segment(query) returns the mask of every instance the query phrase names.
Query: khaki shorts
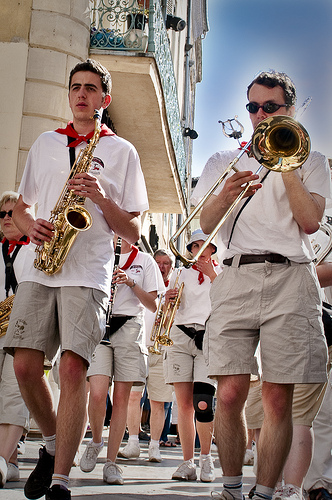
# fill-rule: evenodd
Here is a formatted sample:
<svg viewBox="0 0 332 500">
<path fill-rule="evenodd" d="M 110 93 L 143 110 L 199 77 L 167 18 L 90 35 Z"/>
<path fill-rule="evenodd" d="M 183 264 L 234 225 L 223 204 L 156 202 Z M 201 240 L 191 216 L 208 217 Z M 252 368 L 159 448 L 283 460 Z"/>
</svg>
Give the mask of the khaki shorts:
<svg viewBox="0 0 332 500">
<path fill-rule="evenodd" d="M 13 365 L 13 357 L 5 353 L 1 348 L 0 353 L 0 424 L 10 424 L 22 427 L 26 433 L 29 429 L 29 412 L 22 397 L 16 378 Z"/>
<path fill-rule="evenodd" d="M 49 287 L 33 282 L 24 282 L 19 285 L 16 295 L 6 336 L 5 350 L 13 355 L 15 347 L 35 349 L 44 352 L 49 361 L 54 358 L 60 344 L 62 352 L 69 350 L 79 355 L 89 363 L 94 350 L 103 336 L 105 328 L 107 303 L 108 299 L 105 293 L 100 290 L 84 287 Z"/>
<path fill-rule="evenodd" d="M 93 354 L 91 364 L 88 370 L 87 376 L 100 375 L 108 376 L 112 380 L 122 382 L 133 382 L 134 385 L 144 386 L 147 374 L 147 350 L 142 344 L 143 327 L 136 317 L 129 320 L 118 330 L 110 337 L 110 345 L 99 344 Z"/>
<path fill-rule="evenodd" d="M 293 425 L 302 425 L 311 427 L 313 421 L 317 414 L 322 402 L 326 387 L 326 383 L 322 384 L 295 384 L 294 388 L 293 403 L 292 407 L 293 421 Z M 248 429 L 260 429 L 263 423 L 264 415 L 262 399 L 261 382 L 257 384 L 251 385 L 249 391 L 245 409 L 246 420 Z M 330 346 L 329 351 L 330 362 L 329 360 L 327 372 L 331 371 L 332 348 Z"/>
<path fill-rule="evenodd" d="M 212 310 L 208 321 L 203 345 L 209 376 L 244 374 L 257 374 L 257 365 L 254 355 L 259 339 L 261 345 L 262 379 L 274 383 L 320 383 L 326 381 L 327 346 L 324 336 L 320 310 L 320 301 L 317 277 L 312 264 L 275 264 L 265 263 L 226 267 L 220 275 L 213 282 L 210 294 Z"/>
<path fill-rule="evenodd" d="M 172 384 L 178 382 L 201 382 L 215 385 L 213 381 L 208 378 L 207 368 L 202 351 L 197 348 L 193 340 L 175 325 L 173 325 L 170 336 L 174 343 L 165 349 L 164 368 L 165 380 L 167 384 Z M 202 328 L 201 325 L 185 325 L 188 326 L 198 327 Z"/>
<path fill-rule="evenodd" d="M 147 381 L 147 390 L 149 399 L 154 401 L 161 402 L 172 402 L 173 398 L 172 394 L 173 392 L 172 386 L 165 383 L 165 380 L 163 366 L 163 355 L 161 355 L 150 353 L 149 356 L 149 369 Z"/>
</svg>

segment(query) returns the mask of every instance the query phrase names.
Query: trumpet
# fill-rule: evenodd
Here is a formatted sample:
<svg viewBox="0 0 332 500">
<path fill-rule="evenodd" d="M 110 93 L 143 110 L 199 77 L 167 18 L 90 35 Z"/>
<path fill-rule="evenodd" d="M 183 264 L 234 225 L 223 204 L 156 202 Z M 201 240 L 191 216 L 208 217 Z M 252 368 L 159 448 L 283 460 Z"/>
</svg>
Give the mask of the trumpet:
<svg viewBox="0 0 332 500">
<path fill-rule="evenodd" d="M 265 119 L 260 122 L 255 129 L 251 139 L 247 144 L 233 160 L 180 227 L 170 239 L 169 244 L 171 250 L 175 256 L 179 258 L 185 267 L 190 267 L 197 262 L 199 258 L 211 242 L 225 221 L 243 198 L 254 181 L 252 181 L 246 184 L 244 188 L 222 217 L 200 249 L 194 258 L 189 259 L 182 255 L 176 247 L 176 242 L 179 237 L 198 213 L 202 207 L 228 175 L 231 171 L 238 172 L 236 165 L 239 160 L 245 152 L 249 153 L 249 148 L 251 148 L 251 153 L 260 164 L 259 169 L 254 173 L 258 174 L 263 167 L 278 172 L 288 172 L 299 168 L 308 158 L 310 151 L 310 139 L 308 133 L 301 124 L 289 116 L 277 115 Z"/>
<path fill-rule="evenodd" d="M 152 353 L 160 355 L 162 354 L 158 347 L 159 345 L 159 339 L 161 336 L 161 330 L 163 326 L 163 318 L 164 314 L 163 307 L 163 303 L 164 295 L 162 294 L 159 299 L 155 320 L 151 333 L 150 338 L 151 341 L 154 342 L 153 346 L 149 346 L 148 350 L 151 354 Z"/>
<path fill-rule="evenodd" d="M 169 346 L 173 345 L 173 341 L 170 337 L 170 331 L 172 326 L 174 322 L 176 312 L 179 308 L 184 286 L 183 281 L 180 285 L 176 299 L 173 301 L 169 301 L 165 312 L 163 316 L 163 321 L 162 326 L 164 330 L 162 334 L 160 334 L 161 328 L 159 334 L 156 338 L 156 341 L 160 344 L 164 346 Z M 176 288 L 178 284 L 182 270 L 181 268 L 178 272 L 174 285 L 174 288 Z"/>
</svg>

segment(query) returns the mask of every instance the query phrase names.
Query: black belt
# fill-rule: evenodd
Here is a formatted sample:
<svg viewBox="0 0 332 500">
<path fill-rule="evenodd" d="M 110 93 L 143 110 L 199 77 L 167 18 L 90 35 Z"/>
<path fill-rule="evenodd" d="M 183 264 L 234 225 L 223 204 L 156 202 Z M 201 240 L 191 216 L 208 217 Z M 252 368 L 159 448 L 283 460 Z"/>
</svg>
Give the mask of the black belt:
<svg viewBox="0 0 332 500">
<path fill-rule="evenodd" d="M 205 331 L 206 330 L 196 330 L 195 328 L 191 327 L 187 327 L 184 325 L 176 325 L 177 327 L 193 340 L 196 346 L 199 350 L 202 350 L 203 339 Z"/>
<path fill-rule="evenodd" d="M 288 263 L 289 259 L 280 254 L 276 254 L 270 253 L 272 254 L 267 254 L 251 255 L 252 254 L 245 255 L 241 255 L 239 262 L 239 265 L 255 263 L 262 263 L 266 261 L 272 263 Z M 231 266 L 233 261 L 234 257 L 223 260 L 223 265 Z"/>
</svg>

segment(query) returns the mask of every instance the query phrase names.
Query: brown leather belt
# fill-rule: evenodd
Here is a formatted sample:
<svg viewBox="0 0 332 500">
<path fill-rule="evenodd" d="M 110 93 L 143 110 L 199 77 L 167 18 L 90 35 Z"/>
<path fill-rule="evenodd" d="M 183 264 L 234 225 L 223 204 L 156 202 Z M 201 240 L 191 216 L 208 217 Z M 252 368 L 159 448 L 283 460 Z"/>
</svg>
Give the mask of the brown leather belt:
<svg viewBox="0 0 332 500">
<path fill-rule="evenodd" d="M 270 253 L 272 254 L 264 254 L 254 255 L 250 254 L 246 255 L 241 255 L 239 263 L 239 265 L 255 263 L 263 263 L 266 261 L 272 263 L 288 263 L 289 259 L 280 254 L 276 254 Z M 224 265 L 231 266 L 233 261 L 233 257 L 231 258 L 225 259 L 223 262 Z"/>
</svg>

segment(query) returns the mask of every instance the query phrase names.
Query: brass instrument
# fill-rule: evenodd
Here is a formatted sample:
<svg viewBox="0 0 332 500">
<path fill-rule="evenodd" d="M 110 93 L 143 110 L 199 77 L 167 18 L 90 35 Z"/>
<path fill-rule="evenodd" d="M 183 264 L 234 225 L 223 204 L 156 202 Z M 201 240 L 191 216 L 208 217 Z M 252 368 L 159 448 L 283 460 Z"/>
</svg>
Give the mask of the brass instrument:
<svg viewBox="0 0 332 500">
<path fill-rule="evenodd" d="M 170 337 L 170 331 L 173 324 L 176 312 L 180 305 L 182 293 L 183 293 L 184 284 L 183 281 L 180 285 L 176 299 L 173 301 L 169 301 L 164 314 L 162 326 L 164 330 L 162 334 L 160 334 L 156 337 L 156 341 L 160 344 L 164 346 L 169 346 L 173 345 L 173 341 Z M 179 269 L 174 285 L 174 289 L 177 287 L 180 276 L 182 269 Z"/>
<path fill-rule="evenodd" d="M 158 347 L 159 343 L 158 339 L 160 338 L 161 334 L 161 330 L 163 326 L 163 318 L 164 314 L 163 307 L 163 303 L 164 295 L 162 294 L 159 299 L 157 310 L 154 323 L 152 329 L 150 337 L 150 340 L 155 343 L 153 343 L 153 346 L 149 346 L 148 349 L 149 352 L 155 354 L 161 355 L 162 353 L 159 349 Z"/>
<path fill-rule="evenodd" d="M 170 248 L 176 257 L 178 257 L 186 267 L 190 267 L 197 262 L 199 258 L 213 239 L 225 221 L 245 195 L 253 182 L 247 183 L 243 190 L 225 213 L 193 259 L 188 259 L 180 253 L 176 247 L 175 242 L 201 209 L 204 204 L 210 197 L 231 171 L 238 172 L 238 170 L 235 166 L 244 153 L 249 151 L 250 146 L 252 154 L 261 165 L 255 173 L 257 174 L 265 167 L 270 170 L 281 172 L 288 172 L 296 169 L 302 165 L 308 157 L 310 152 L 310 139 L 308 133 L 300 123 L 290 117 L 281 115 L 269 117 L 261 121 L 255 129 L 251 139 L 247 144 L 233 160 L 195 208 L 173 236 L 171 238 L 169 244 Z"/>
<path fill-rule="evenodd" d="M 79 232 L 88 230 L 92 224 L 92 218 L 90 214 L 84 207 L 85 197 L 76 195 L 68 187 L 68 180 L 72 178 L 78 173 L 83 173 L 88 172 L 93 158 L 93 152 L 98 143 L 101 129 L 101 116 L 98 110 L 95 110 L 93 118 L 95 121 L 95 127 L 94 134 L 85 148 L 80 151 L 71 170 L 65 185 L 55 206 L 51 212 L 51 216 L 49 220 L 54 226 L 54 235 L 50 242 L 44 241 L 42 245 L 36 247 L 36 257 L 33 266 L 48 275 L 52 275 L 60 270 Z"/>
<path fill-rule="evenodd" d="M 14 293 L 2 301 L 0 303 L 0 337 L 4 336 L 6 334 L 9 322 L 9 319 L 13 304 L 13 302 L 15 297 Z"/>
<path fill-rule="evenodd" d="M 325 247 L 317 243 L 313 245 L 313 249 L 315 253 L 314 265 L 318 265 L 319 264 L 328 256 L 332 249 L 332 229 L 331 225 L 326 222 L 325 223 L 321 223 L 319 229 L 320 230 L 326 234 L 329 238 L 328 242 Z"/>
</svg>

